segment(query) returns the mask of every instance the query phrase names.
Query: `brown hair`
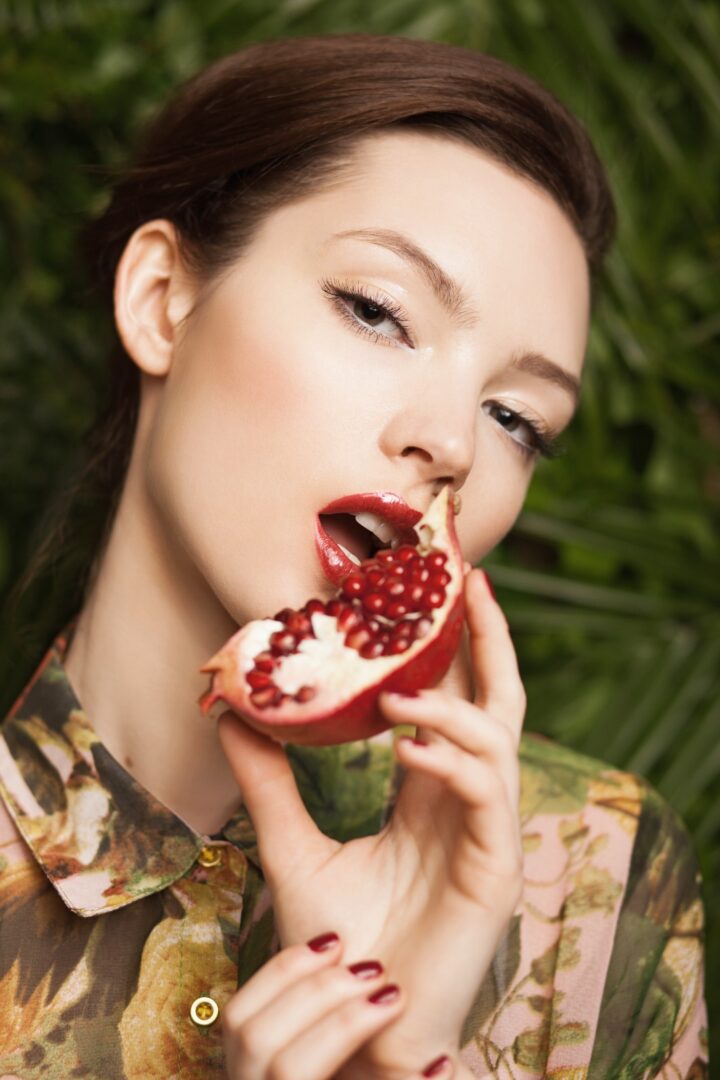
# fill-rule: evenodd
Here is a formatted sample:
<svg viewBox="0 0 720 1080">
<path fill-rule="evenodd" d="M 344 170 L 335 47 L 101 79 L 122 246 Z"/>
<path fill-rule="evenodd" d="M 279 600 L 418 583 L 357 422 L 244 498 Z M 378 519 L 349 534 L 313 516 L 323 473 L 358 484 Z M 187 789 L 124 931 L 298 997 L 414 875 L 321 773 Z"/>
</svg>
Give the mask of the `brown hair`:
<svg viewBox="0 0 720 1080">
<path fill-rule="evenodd" d="M 276 208 L 340 180 L 357 140 L 379 130 L 403 128 L 438 133 L 476 147 L 550 193 L 572 222 L 585 248 L 593 286 L 615 230 L 615 209 L 605 172 L 582 125 L 554 96 L 523 73 L 494 57 L 450 44 L 361 33 L 350 33 L 269 41 L 253 45 L 216 61 L 182 86 L 149 125 L 130 164 L 116 174 L 109 206 L 81 234 L 81 249 L 95 287 L 110 305 L 116 266 L 132 233 L 145 221 L 162 217 L 175 224 L 184 258 L 203 286 L 243 254 L 265 217 Z M 64 563 L 69 589 L 53 618 L 65 620 L 79 604 L 106 542 L 121 492 L 133 442 L 139 399 L 139 373 L 117 340 L 112 357 L 108 404 L 85 437 L 85 459 L 74 480 L 56 496 L 40 525 L 33 555 L 14 593 L 13 613 L 20 596 L 49 568 Z"/>
</svg>

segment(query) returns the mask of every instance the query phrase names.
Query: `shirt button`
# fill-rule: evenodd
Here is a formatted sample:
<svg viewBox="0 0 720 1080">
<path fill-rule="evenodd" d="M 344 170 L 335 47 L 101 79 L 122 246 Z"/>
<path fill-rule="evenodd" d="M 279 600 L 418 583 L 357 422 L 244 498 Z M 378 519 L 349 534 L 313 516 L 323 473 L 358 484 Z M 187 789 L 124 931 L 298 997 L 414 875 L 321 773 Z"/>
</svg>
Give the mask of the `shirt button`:
<svg viewBox="0 0 720 1080">
<path fill-rule="evenodd" d="M 190 1008 L 190 1015 L 195 1024 L 202 1026 L 208 1026 L 214 1023 L 219 1014 L 219 1007 L 215 1000 L 209 997 L 198 997 L 192 1004 Z"/>
<path fill-rule="evenodd" d="M 203 868 L 211 868 L 220 864 L 222 860 L 222 854 L 219 848 L 210 846 L 204 846 L 200 851 L 198 855 L 198 861 Z"/>
</svg>

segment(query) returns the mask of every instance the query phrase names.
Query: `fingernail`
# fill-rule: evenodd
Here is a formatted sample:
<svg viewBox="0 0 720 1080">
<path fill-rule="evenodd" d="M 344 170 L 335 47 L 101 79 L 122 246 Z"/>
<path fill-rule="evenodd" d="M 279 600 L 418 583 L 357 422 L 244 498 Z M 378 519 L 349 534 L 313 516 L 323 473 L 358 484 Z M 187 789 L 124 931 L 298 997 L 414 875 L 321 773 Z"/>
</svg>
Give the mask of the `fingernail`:
<svg viewBox="0 0 720 1080">
<path fill-rule="evenodd" d="M 430 1077 L 435 1076 L 442 1072 L 450 1063 L 450 1058 L 446 1055 L 442 1055 L 442 1056 L 433 1061 L 430 1065 L 428 1065 L 421 1075 L 425 1077 Z"/>
<path fill-rule="evenodd" d="M 484 574 L 488 589 L 492 597 L 496 600 L 496 596 L 495 591 L 493 587 L 492 582 L 487 572 L 488 571 L 483 570 L 483 574 Z"/>
<path fill-rule="evenodd" d="M 410 690 L 408 691 L 389 691 L 388 696 L 392 699 L 402 700 L 415 698 L 419 698 L 419 691 L 415 690 Z"/>
<path fill-rule="evenodd" d="M 388 984 L 372 994 L 367 998 L 368 1002 L 375 1004 L 389 1004 L 395 1002 L 399 996 L 400 992 L 399 986 L 395 984 Z"/>
<path fill-rule="evenodd" d="M 348 970 L 354 975 L 362 979 L 369 979 L 374 978 L 383 972 L 383 966 L 376 960 L 358 962 L 348 966 Z"/>
<path fill-rule="evenodd" d="M 310 949 L 317 952 L 322 952 L 334 947 L 339 941 L 339 937 L 335 932 L 330 932 L 318 936 L 308 941 L 307 944 Z"/>
</svg>

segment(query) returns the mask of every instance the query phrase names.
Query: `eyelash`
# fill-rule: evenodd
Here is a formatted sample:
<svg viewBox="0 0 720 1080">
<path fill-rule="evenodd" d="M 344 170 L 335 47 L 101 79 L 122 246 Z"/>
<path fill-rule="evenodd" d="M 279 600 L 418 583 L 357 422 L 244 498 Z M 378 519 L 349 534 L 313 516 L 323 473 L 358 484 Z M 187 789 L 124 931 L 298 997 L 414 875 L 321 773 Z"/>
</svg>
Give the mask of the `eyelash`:
<svg viewBox="0 0 720 1080">
<path fill-rule="evenodd" d="M 351 315 L 341 300 L 351 301 L 362 300 L 376 308 L 381 313 L 395 322 L 412 344 L 408 320 L 403 311 L 397 304 L 376 294 L 364 286 L 357 284 L 350 290 L 331 278 L 321 280 L 322 291 L 327 295 L 342 317 L 355 331 L 368 336 L 373 340 L 390 340 L 387 336 L 379 333 L 371 327 L 364 325 Z M 528 446 L 509 436 L 513 444 L 525 458 L 530 459 L 539 456 L 550 459 L 560 456 L 566 451 L 558 439 L 552 436 L 540 426 L 536 420 L 517 410 L 510 409 L 497 402 L 489 402 L 494 406 L 514 419 L 521 419 L 532 432 L 532 446 Z"/>
</svg>

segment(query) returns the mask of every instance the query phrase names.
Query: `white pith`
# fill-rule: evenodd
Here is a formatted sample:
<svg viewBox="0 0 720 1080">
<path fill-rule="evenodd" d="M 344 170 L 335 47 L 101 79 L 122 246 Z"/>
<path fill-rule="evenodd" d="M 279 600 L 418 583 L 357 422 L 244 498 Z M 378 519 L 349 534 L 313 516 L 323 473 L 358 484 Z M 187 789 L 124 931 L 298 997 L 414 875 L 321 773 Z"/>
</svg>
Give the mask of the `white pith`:
<svg viewBox="0 0 720 1080">
<path fill-rule="evenodd" d="M 295 653 L 280 659 L 280 663 L 272 672 L 273 683 L 285 693 L 293 695 L 304 685 L 316 686 L 321 676 L 322 694 L 329 693 L 335 698 L 340 690 L 351 696 L 356 689 L 367 682 L 367 659 L 360 657 L 358 651 L 346 645 L 344 640 L 346 632 L 338 631 L 336 618 L 317 611 L 310 616 L 316 638 L 306 638 L 301 641 Z M 264 632 L 253 637 L 252 645 L 253 651 L 252 656 L 245 653 L 242 663 L 243 671 L 247 673 L 254 667 L 254 658 L 258 651 L 268 649 L 270 636 L 277 630 L 284 630 L 284 624 L 274 620 L 263 620 L 257 624 Z M 381 672 L 384 665 L 389 668 L 396 664 L 399 657 L 380 656 L 371 661 Z"/>
</svg>

